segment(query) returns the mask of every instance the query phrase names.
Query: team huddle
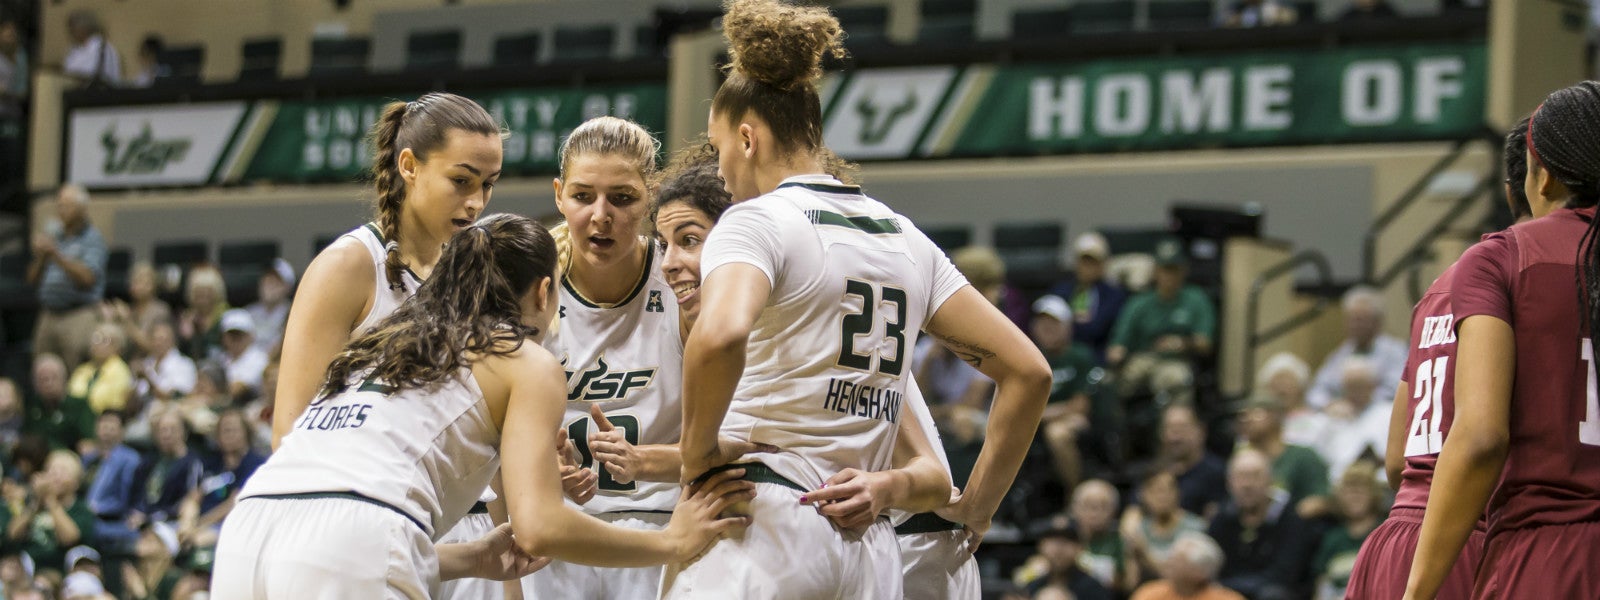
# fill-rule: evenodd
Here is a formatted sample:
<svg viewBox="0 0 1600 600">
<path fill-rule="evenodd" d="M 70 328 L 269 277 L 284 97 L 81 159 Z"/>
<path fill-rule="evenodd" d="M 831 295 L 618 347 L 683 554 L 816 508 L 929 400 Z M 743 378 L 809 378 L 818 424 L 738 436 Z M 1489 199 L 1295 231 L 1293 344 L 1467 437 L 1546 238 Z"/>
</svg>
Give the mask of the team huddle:
<svg viewBox="0 0 1600 600">
<path fill-rule="evenodd" d="M 274 454 L 245 487 L 219 541 L 212 591 L 220 598 L 978 598 L 980 589 L 973 553 L 1033 440 L 1052 378 L 1046 362 L 1026 336 L 972 286 L 917 226 L 854 186 L 853 168 L 823 147 L 818 87 L 824 55 L 842 53 L 842 29 L 826 9 L 789 6 L 776 0 L 730 1 L 723 21 L 733 65 L 711 104 L 705 146 L 686 151 L 658 171 L 659 140 L 628 120 L 603 116 L 583 123 L 564 140 L 554 192 L 564 223 L 549 230 L 525 216 L 484 213 L 502 163 L 500 128 L 489 113 L 469 99 L 442 92 L 387 106 L 372 130 L 377 217 L 329 246 L 309 265 L 287 327 L 274 421 Z M 997 382 L 989 435 L 965 488 L 955 489 L 926 405 L 911 376 L 911 350 L 926 333 Z"/>
</svg>

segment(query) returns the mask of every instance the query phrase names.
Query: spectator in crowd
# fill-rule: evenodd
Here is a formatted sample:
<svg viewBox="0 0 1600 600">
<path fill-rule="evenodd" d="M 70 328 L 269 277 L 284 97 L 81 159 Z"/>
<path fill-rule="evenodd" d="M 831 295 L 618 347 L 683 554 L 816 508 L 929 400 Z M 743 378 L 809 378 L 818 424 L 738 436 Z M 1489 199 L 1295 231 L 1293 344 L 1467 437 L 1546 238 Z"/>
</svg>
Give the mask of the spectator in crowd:
<svg viewBox="0 0 1600 600">
<path fill-rule="evenodd" d="M 1186 532 L 1180 533 L 1173 543 L 1167 559 L 1162 564 L 1162 579 L 1145 584 L 1133 594 L 1132 600 L 1245 600 L 1244 596 L 1215 582 L 1226 559 L 1218 544 L 1203 532 Z"/>
<path fill-rule="evenodd" d="M 86 400 L 91 410 L 97 414 L 110 410 L 123 410 L 133 390 L 133 378 L 131 370 L 121 357 L 125 344 L 122 327 L 112 323 L 102 323 L 94 329 L 90 339 L 90 358 L 73 372 L 68 384 L 68 396 Z"/>
<path fill-rule="evenodd" d="M 1363 285 L 1349 289 L 1342 300 L 1346 338 L 1327 358 L 1317 372 L 1307 396 L 1307 404 L 1322 411 L 1335 400 L 1344 396 L 1342 388 L 1345 361 L 1353 357 L 1367 357 L 1378 369 L 1378 385 L 1373 391 L 1373 401 L 1386 406 L 1391 403 L 1408 355 L 1407 343 L 1381 332 L 1384 310 L 1382 295 L 1377 290 Z"/>
<path fill-rule="evenodd" d="M 1179 492 L 1179 505 L 1186 511 L 1209 519 L 1226 499 L 1225 480 L 1226 467 L 1223 460 L 1206 450 L 1206 430 L 1198 415 L 1192 407 L 1184 405 L 1170 405 L 1163 410 L 1161 425 L 1161 447 L 1158 458 L 1160 466 L 1176 476 Z"/>
<path fill-rule="evenodd" d="M 1328 528 L 1323 536 L 1312 562 L 1312 572 L 1317 582 L 1318 598 L 1334 599 L 1343 598 L 1360 549 L 1367 536 L 1381 523 L 1387 512 L 1386 498 L 1377 481 L 1378 472 L 1374 462 L 1357 461 L 1344 471 L 1334 495 L 1335 512 L 1339 522 L 1337 526 Z"/>
<path fill-rule="evenodd" d="M 1031 334 L 1052 369 L 1053 383 L 1041 427 L 1062 484 L 1070 490 L 1081 477 L 1084 436 L 1090 432 L 1092 410 L 1090 392 L 1104 374 L 1087 348 L 1074 342 L 1072 312 L 1064 298 L 1047 294 L 1035 302 Z"/>
<path fill-rule="evenodd" d="M 209 265 L 197 265 L 190 270 L 185 295 L 188 306 L 179 314 L 178 331 L 180 347 L 185 354 L 198 363 L 212 357 L 214 353 L 220 352 L 222 339 L 221 318 L 228 309 L 226 302 L 227 292 L 222 275 L 216 267 Z"/>
<path fill-rule="evenodd" d="M 1108 589 L 1121 590 L 1126 588 L 1127 566 L 1124 562 L 1125 553 L 1123 543 L 1118 531 L 1116 519 L 1120 508 L 1120 497 L 1115 487 L 1102 480 L 1087 480 L 1073 490 L 1068 512 L 1082 540 L 1086 542 L 1086 549 L 1079 559 L 1080 566 Z"/>
<path fill-rule="evenodd" d="M 23 431 L 39 434 L 53 449 L 77 449 L 80 441 L 94 438 L 94 414 L 83 398 L 67 396 L 66 369 L 60 357 L 47 353 L 35 354 L 33 373 L 33 400 L 25 405 L 27 411 Z"/>
<path fill-rule="evenodd" d="M 1320 412 L 1306 405 L 1305 396 L 1310 379 L 1309 365 L 1291 352 L 1280 352 L 1269 358 L 1258 373 L 1256 381 L 1256 389 L 1282 403 L 1286 410 L 1284 432 L 1286 443 L 1314 448 L 1319 448 L 1328 432 L 1327 417 Z"/>
<path fill-rule="evenodd" d="M 1186 285 L 1187 261 L 1181 242 L 1170 238 L 1157 245 L 1154 288 L 1131 299 L 1117 321 L 1107 353 L 1108 365 L 1120 368 L 1120 391 L 1124 399 L 1148 392 L 1156 395 L 1158 404 L 1193 402 L 1193 360 L 1210 354 L 1216 326 L 1216 312 L 1210 300 L 1198 287 Z"/>
<path fill-rule="evenodd" d="M 100 20 L 96 14 L 87 10 L 77 10 L 68 16 L 68 30 L 72 45 L 65 57 L 63 64 L 63 73 L 84 85 L 93 88 L 117 87 L 122 79 L 120 56 L 105 37 Z"/>
<path fill-rule="evenodd" d="M 107 257 L 106 244 L 100 232 L 88 219 L 87 206 L 89 196 L 86 189 L 76 184 L 62 186 L 57 195 L 56 208 L 59 222 L 46 227 L 47 231 L 36 235 L 33 242 L 33 256 L 26 273 L 29 284 L 37 287 L 40 306 L 34 340 L 34 352 L 47 352 L 59 355 L 70 370 L 86 359 L 90 334 L 97 324 L 98 306 L 104 295 L 104 274 Z"/>
<path fill-rule="evenodd" d="M 253 434 L 243 412 L 235 409 L 223 412 L 219 417 L 215 431 L 216 456 L 206 462 L 200 486 L 190 492 L 183 505 L 178 528 L 180 541 L 196 546 L 214 546 L 223 519 L 231 512 L 238 492 L 267 458 L 254 450 Z"/>
<path fill-rule="evenodd" d="M 89 510 L 96 518 L 94 532 L 102 547 L 117 551 L 129 551 L 135 536 L 135 531 L 126 525 L 125 520 L 133 504 L 141 458 L 136 451 L 124 444 L 124 418 L 118 411 L 108 411 L 98 416 L 95 446 L 83 456 L 87 470 L 88 492 L 86 498 Z"/>
<path fill-rule="evenodd" d="M 1351 4 L 1339 18 L 1344 21 L 1358 21 L 1371 19 L 1392 18 L 1400 16 L 1385 0 L 1352 0 Z"/>
<path fill-rule="evenodd" d="M 173 317 L 171 307 L 157 296 L 157 274 L 153 266 L 147 260 L 134 263 L 130 271 L 129 292 L 131 303 L 116 299 L 108 301 L 105 306 L 105 320 L 120 324 L 135 350 L 134 356 L 146 356 L 152 353 L 151 343 L 148 336 L 153 326 L 159 323 L 170 325 Z"/>
<path fill-rule="evenodd" d="M 258 301 L 248 306 L 247 309 L 256 326 L 254 345 L 270 357 L 275 353 L 282 339 L 290 305 L 290 297 L 295 285 L 295 270 L 285 259 L 277 258 L 272 261 L 271 266 L 258 280 Z"/>
<path fill-rule="evenodd" d="M 1278 0 L 1241 0 L 1230 5 L 1223 16 L 1222 25 L 1226 27 L 1239 28 L 1248 28 L 1289 25 L 1293 24 L 1300 18 L 1295 9 Z M 1314 19 L 1316 15 L 1306 15 L 1307 18 Z"/>
<path fill-rule="evenodd" d="M 1331 473 L 1341 473 L 1358 459 L 1366 458 L 1375 462 L 1382 462 L 1385 452 L 1393 402 L 1377 403 L 1371 390 L 1378 386 L 1376 365 L 1366 358 L 1353 357 L 1345 361 L 1342 387 L 1343 397 L 1334 401 L 1327 407 L 1328 432 L 1318 450 Z"/>
<path fill-rule="evenodd" d="M 38 564 L 52 567 L 63 564 L 67 550 L 80 543 L 91 543 L 96 520 L 87 505 L 79 499 L 78 493 L 83 474 L 80 458 L 69 450 L 57 450 L 50 453 L 45 468 L 31 478 L 32 493 L 21 507 L 12 507 L 6 529 L 7 543 L 18 545 Z"/>
<path fill-rule="evenodd" d="M 222 352 L 216 359 L 224 367 L 228 384 L 228 396 L 236 402 L 252 400 L 260 390 L 262 373 L 269 361 L 267 353 L 256 346 L 254 338 L 257 324 L 246 309 L 230 309 L 224 314 L 221 325 L 223 331 Z"/>
<path fill-rule="evenodd" d="M 171 66 L 160 63 L 164 49 L 164 44 L 160 36 L 152 34 L 146 36 L 141 43 L 131 76 L 128 83 L 130 87 L 139 88 L 149 88 L 159 79 L 171 75 Z"/>
<path fill-rule="evenodd" d="M 0 544 L 0 592 L 4 593 L 6 598 L 15 598 L 18 591 L 32 589 L 32 578 L 36 563 L 28 556 L 22 552 L 18 546 L 9 544 Z M 0 508 L 0 512 L 4 512 L 4 508 Z"/>
<path fill-rule="evenodd" d="M 20 393 L 14 382 L 7 378 L 0 377 L 0 460 L 9 461 L 21 435 L 25 420 L 25 413 Z"/>
<path fill-rule="evenodd" d="M 156 452 L 145 458 L 136 476 L 136 510 L 131 512 L 127 522 L 135 529 L 147 522 L 170 522 L 178 517 L 179 504 L 198 484 L 202 469 L 200 456 L 188 448 L 189 430 L 181 412 L 169 410 L 156 415 L 153 425 L 155 430 Z"/>
<path fill-rule="evenodd" d="M 1208 533 L 1223 550 L 1226 560 L 1219 580 L 1224 586 L 1240 592 L 1253 600 L 1286 600 L 1307 598 L 1310 590 L 1304 578 L 1318 534 L 1313 527 L 1298 517 L 1284 494 L 1274 492 L 1269 457 L 1257 450 L 1245 448 L 1236 452 L 1229 464 L 1227 485 L 1231 500 L 1212 521 Z"/>
<path fill-rule="evenodd" d="M 1127 298 L 1127 292 L 1106 277 L 1106 262 L 1111 254 L 1105 237 L 1096 232 L 1088 232 L 1078 236 L 1073 245 L 1076 254 L 1074 277 L 1056 286 L 1050 293 L 1068 301 L 1074 319 L 1073 328 L 1075 339 L 1091 348 L 1097 360 L 1103 361 L 1113 328 Z"/>
<path fill-rule="evenodd" d="M 1076 525 L 1065 519 L 1057 519 L 1052 521 L 1046 530 L 1038 535 L 1038 554 L 1027 562 L 1019 571 L 1016 580 L 1033 598 L 1069 598 L 1077 600 L 1111 600 L 1113 596 L 1108 588 L 1081 567 L 1084 549 L 1083 536 Z"/>
<path fill-rule="evenodd" d="M 125 435 L 127 443 L 136 448 L 147 449 L 155 447 L 156 423 L 160 415 L 167 412 L 176 412 L 183 415 L 195 415 L 197 419 L 190 419 L 188 424 L 194 424 L 201 415 L 226 406 L 230 401 L 226 393 L 225 375 L 220 365 L 214 362 L 208 362 L 197 368 L 195 383 L 189 394 L 168 400 L 153 399 L 141 407 L 141 411 L 126 422 Z"/>
<path fill-rule="evenodd" d="M 1168 470 L 1156 470 L 1146 477 L 1139 488 L 1139 504 L 1128 508 L 1124 513 L 1121 525 L 1121 534 L 1126 550 L 1125 562 L 1134 575 L 1130 579 L 1134 581 L 1143 581 L 1157 577 L 1180 536 L 1188 532 L 1203 533 L 1207 528 L 1207 521 L 1182 509 L 1179 503 L 1178 479 Z"/>
<path fill-rule="evenodd" d="M 997 251 L 987 246 L 968 246 L 956 250 L 951 256 L 952 264 L 968 279 L 969 283 L 1016 324 L 1019 330 L 1027 331 L 1030 314 L 1027 299 L 1023 293 L 1007 283 L 1005 262 Z"/>
<path fill-rule="evenodd" d="M 45 437 L 35 432 L 25 431 L 19 439 L 10 462 L 6 469 L 6 479 L 0 481 L 0 490 L 6 493 L 6 499 L 13 505 L 19 505 L 26 496 L 27 488 L 25 482 L 30 481 L 33 475 L 43 469 L 51 449 Z"/>
<path fill-rule="evenodd" d="M 92 574 L 84 572 L 68 574 L 63 582 L 61 595 L 64 600 L 101 600 L 108 597 L 103 584 L 99 578 Z"/>
<path fill-rule="evenodd" d="M 183 575 L 183 571 L 174 567 L 174 560 L 179 550 L 179 543 L 174 529 L 169 523 L 147 522 L 140 527 L 133 561 L 124 564 L 122 577 L 125 588 L 125 596 L 134 600 L 164 600 L 172 597 L 172 592 Z"/>
<path fill-rule="evenodd" d="M 86 573 L 99 580 L 103 578 L 104 573 L 101 565 L 102 555 L 93 547 L 86 545 L 81 545 L 71 549 L 67 552 L 64 566 L 65 572 L 69 575 L 76 573 Z"/>
<path fill-rule="evenodd" d="M 146 336 L 149 341 L 148 356 L 135 363 L 136 384 L 135 388 L 136 396 L 146 403 L 153 401 L 167 401 L 190 393 L 194 388 L 197 377 L 197 368 L 194 361 L 177 350 L 173 327 L 170 323 L 156 322 L 151 325 Z"/>
<path fill-rule="evenodd" d="M 1246 447 L 1260 452 L 1271 462 L 1272 485 L 1286 493 L 1286 500 L 1302 517 L 1313 518 L 1325 514 L 1330 484 L 1325 463 L 1313 449 L 1286 443 L 1283 438 L 1284 407 L 1274 396 L 1257 395 L 1248 399 L 1238 418 L 1238 427 Z"/>
<path fill-rule="evenodd" d="M 257 398 L 247 403 L 242 410 L 252 431 L 251 437 L 256 450 L 263 455 L 270 454 L 273 409 L 278 379 L 279 363 L 275 360 L 271 360 L 263 371 L 261 391 Z"/>
</svg>

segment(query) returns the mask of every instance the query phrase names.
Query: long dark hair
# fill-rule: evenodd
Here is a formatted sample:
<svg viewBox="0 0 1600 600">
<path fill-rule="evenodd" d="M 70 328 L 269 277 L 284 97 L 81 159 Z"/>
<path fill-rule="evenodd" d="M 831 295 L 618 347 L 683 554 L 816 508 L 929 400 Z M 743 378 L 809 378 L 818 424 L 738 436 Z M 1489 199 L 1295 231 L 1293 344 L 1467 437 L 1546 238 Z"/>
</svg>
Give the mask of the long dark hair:
<svg viewBox="0 0 1600 600">
<path fill-rule="evenodd" d="M 1570 191 L 1571 195 L 1566 204 L 1568 208 L 1594 207 L 1600 199 L 1600 82 L 1586 81 L 1551 93 L 1529 119 L 1527 142 L 1530 171 L 1540 166 Z M 1586 332 L 1591 340 L 1600 338 L 1600 254 L 1596 243 L 1599 221 L 1591 217 L 1589 225 L 1579 244 L 1575 275 Z"/>
<path fill-rule="evenodd" d="M 428 154 L 444 145 L 449 131 L 457 130 L 486 135 L 502 135 L 501 127 L 484 108 L 472 100 L 450 93 L 434 92 L 409 102 L 393 102 L 386 105 L 370 133 L 373 161 L 371 168 L 376 192 L 374 203 L 375 221 L 386 242 L 386 278 L 392 289 L 403 289 L 405 285 L 401 273 L 406 266 L 400 258 L 397 245 L 401 209 L 406 193 L 406 184 L 399 172 L 398 159 L 401 151 L 409 147 L 419 161 L 425 161 Z"/>
<path fill-rule="evenodd" d="M 816 86 L 822 75 L 821 63 L 826 54 L 842 59 L 846 53 L 842 44 L 843 31 L 838 20 L 824 7 L 792 5 L 778 0 L 726 0 L 723 27 L 731 59 L 728 76 L 713 98 L 712 111 L 737 123 L 746 113 L 754 113 L 772 129 L 782 152 L 814 152 L 823 147 L 821 104 Z"/>
<path fill-rule="evenodd" d="M 420 286 L 417 293 L 368 332 L 350 342 L 330 364 L 319 401 L 344 390 L 353 374 L 371 370 L 366 379 L 401 388 L 419 388 L 441 380 L 470 364 L 467 353 L 483 356 L 507 355 L 517 350 L 525 339 L 538 335 L 538 328 L 522 325 L 521 298 L 540 280 L 553 277 L 556 261 L 556 247 L 548 231 L 535 221 L 518 215 L 496 214 L 453 235 L 429 278 Z"/>
</svg>

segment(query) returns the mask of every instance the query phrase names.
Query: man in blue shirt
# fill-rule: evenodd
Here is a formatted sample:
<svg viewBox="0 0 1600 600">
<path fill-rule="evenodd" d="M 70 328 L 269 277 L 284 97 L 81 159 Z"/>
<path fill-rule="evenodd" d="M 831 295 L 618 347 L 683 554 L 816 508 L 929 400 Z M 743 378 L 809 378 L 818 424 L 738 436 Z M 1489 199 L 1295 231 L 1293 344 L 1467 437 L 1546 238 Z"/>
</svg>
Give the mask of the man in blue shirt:
<svg viewBox="0 0 1600 600">
<path fill-rule="evenodd" d="M 34 351 L 58 354 L 62 358 L 69 373 L 86 359 L 92 331 L 97 324 L 97 309 L 104 296 L 104 273 L 107 257 L 106 244 L 100 232 L 89 222 L 87 213 L 88 193 L 82 186 L 71 184 L 62 187 L 57 196 L 56 205 L 59 222 L 33 238 L 33 259 L 27 269 L 27 282 L 37 287 L 41 307 L 35 332 Z"/>
<path fill-rule="evenodd" d="M 96 432 L 96 444 L 84 457 L 86 479 L 89 483 L 87 498 L 89 509 L 97 517 L 96 536 L 104 547 L 131 551 L 133 542 L 137 539 L 137 533 L 123 522 L 132 505 L 137 473 L 141 459 L 140 455 L 124 443 L 124 424 L 122 415 L 116 411 L 107 411 L 98 417 Z"/>
<path fill-rule="evenodd" d="M 1106 278 L 1106 262 L 1110 255 L 1109 245 L 1101 233 L 1089 232 L 1079 236 L 1073 244 L 1076 255 L 1074 278 L 1057 285 L 1050 293 L 1067 300 L 1074 318 L 1073 329 L 1075 341 L 1091 348 L 1097 360 L 1103 362 L 1105 351 L 1111 337 L 1112 330 L 1127 298 L 1127 292 Z"/>
</svg>

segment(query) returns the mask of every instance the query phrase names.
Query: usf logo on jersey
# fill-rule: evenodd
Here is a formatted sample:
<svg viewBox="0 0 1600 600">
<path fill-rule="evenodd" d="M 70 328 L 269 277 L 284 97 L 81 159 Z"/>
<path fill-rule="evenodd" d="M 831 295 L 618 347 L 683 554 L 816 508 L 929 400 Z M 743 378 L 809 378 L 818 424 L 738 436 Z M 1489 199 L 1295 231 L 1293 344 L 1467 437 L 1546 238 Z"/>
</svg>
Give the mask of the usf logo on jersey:
<svg viewBox="0 0 1600 600">
<path fill-rule="evenodd" d="M 658 368 L 651 368 L 621 371 L 612 371 L 602 355 L 596 359 L 596 365 L 580 372 L 569 369 L 565 370 L 569 389 L 568 400 L 598 402 L 626 400 L 630 394 L 649 387 Z M 565 368 L 568 361 L 565 355 L 561 362 Z"/>
</svg>

